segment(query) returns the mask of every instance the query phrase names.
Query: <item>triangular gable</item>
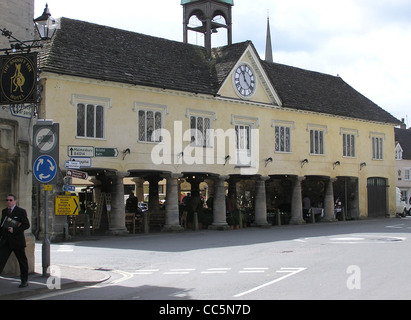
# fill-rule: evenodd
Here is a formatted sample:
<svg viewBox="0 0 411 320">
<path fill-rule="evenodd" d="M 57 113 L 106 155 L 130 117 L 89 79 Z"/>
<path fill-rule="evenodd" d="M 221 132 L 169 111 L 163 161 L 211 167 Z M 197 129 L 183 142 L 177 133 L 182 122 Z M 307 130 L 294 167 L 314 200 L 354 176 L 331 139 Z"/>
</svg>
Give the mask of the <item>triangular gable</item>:
<svg viewBox="0 0 411 320">
<path fill-rule="evenodd" d="M 400 143 L 398 142 L 397 141 L 395 148 L 395 159 L 398 160 L 403 160 L 403 150 Z"/>
<path fill-rule="evenodd" d="M 220 86 L 218 93 L 219 96 L 226 98 L 239 99 L 252 102 L 259 103 L 271 104 L 275 106 L 281 106 L 282 104 L 281 100 L 265 71 L 261 63 L 258 55 L 250 41 L 243 53 Z M 236 89 L 235 76 L 236 72 L 240 66 L 247 66 L 254 76 L 255 90 L 250 94 L 245 91 L 243 96 L 238 89 Z"/>
</svg>

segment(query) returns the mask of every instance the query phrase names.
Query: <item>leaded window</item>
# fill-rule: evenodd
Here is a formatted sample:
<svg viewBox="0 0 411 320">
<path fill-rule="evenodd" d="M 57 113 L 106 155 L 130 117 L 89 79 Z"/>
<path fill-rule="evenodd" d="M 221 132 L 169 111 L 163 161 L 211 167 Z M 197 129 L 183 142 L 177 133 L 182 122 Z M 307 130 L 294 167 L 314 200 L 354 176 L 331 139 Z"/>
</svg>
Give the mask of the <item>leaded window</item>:
<svg viewBox="0 0 411 320">
<path fill-rule="evenodd" d="M 310 132 L 310 153 L 316 155 L 321 155 L 325 154 L 324 151 L 324 131 L 322 130 L 311 129 Z"/>
<path fill-rule="evenodd" d="M 291 151 L 291 128 L 288 126 L 284 126 L 276 125 L 275 128 L 275 151 L 278 152 L 290 153 Z"/>
<path fill-rule="evenodd" d="M 248 166 L 252 165 L 251 164 L 251 126 L 249 125 L 236 125 L 235 128 L 236 138 L 237 160 L 237 165 Z"/>
<path fill-rule="evenodd" d="M 381 137 L 372 137 L 372 150 L 373 160 L 383 160 L 383 138 Z"/>
<path fill-rule="evenodd" d="M 342 136 L 343 136 L 343 156 L 346 157 L 355 157 L 356 155 L 356 148 L 355 135 L 353 134 L 344 133 Z"/>
<path fill-rule="evenodd" d="M 191 144 L 194 146 L 203 147 L 207 147 L 211 145 L 210 133 L 211 125 L 211 120 L 209 117 L 197 116 L 190 116 L 191 141 Z"/>
<path fill-rule="evenodd" d="M 104 107 L 100 105 L 89 104 L 85 104 L 79 103 L 77 106 L 77 137 L 98 138 L 104 138 Z"/>
<path fill-rule="evenodd" d="M 161 134 L 162 122 L 162 113 L 158 111 L 146 110 L 139 110 L 138 115 L 138 133 L 139 141 L 144 142 L 161 142 L 162 140 Z"/>
</svg>

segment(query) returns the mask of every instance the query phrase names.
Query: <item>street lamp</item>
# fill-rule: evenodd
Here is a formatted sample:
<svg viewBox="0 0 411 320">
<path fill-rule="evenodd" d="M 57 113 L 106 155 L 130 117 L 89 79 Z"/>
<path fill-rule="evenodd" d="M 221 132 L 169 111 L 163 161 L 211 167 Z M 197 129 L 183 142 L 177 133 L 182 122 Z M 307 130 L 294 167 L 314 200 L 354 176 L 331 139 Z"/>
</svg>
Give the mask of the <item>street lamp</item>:
<svg viewBox="0 0 411 320">
<path fill-rule="evenodd" d="M 48 4 L 46 4 L 45 8 L 42 15 L 35 19 L 34 20 L 35 25 L 39 35 L 40 35 L 41 40 L 50 40 L 53 36 L 57 28 L 57 24 L 55 19 L 52 17 L 48 8 Z"/>
<path fill-rule="evenodd" d="M 0 30 L 2 35 L 10 39 L 10 48 L 0 49 L 0 52 L 4 51 L 6 54 L 20 52 L 24 53 L 26 50 L 28 54 L 32 49 L 37 48 L 42 48 L 43 46 L 42 41 L 49 40 L 52 38 L 57 29 L 58 25 L 55 19 L 51 17 L 51 15 L 47 3 L 43 13 L 40 17 L 33 20 L 37 31 L 41 39 L 27 40 L 20 40 L 13 36 L 11 31 L 4 29 Z"/>
</svg>

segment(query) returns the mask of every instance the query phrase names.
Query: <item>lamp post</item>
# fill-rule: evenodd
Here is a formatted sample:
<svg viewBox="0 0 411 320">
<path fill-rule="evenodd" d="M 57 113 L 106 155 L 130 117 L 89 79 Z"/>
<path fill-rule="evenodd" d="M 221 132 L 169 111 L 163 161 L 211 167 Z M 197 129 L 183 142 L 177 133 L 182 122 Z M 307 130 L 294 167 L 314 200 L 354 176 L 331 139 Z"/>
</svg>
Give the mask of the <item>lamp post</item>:
<svg viewBox="0 0 411 320">
<path fill-rule="evenodd" d="M 50 40 L 53 36 L 57 28 L 56 19 L 52 18 L 47 3 L 46 5 L 43 14 L 34 20 L 36 28 L 41 40 Z M 50 258 L 50 241 L 48 237 L 48 193 L 45 189 L 45 206 L 44 229 L 44 239 L 42 245 L 42 273 L 43 277 L 49 276 Z"/>
</svg>

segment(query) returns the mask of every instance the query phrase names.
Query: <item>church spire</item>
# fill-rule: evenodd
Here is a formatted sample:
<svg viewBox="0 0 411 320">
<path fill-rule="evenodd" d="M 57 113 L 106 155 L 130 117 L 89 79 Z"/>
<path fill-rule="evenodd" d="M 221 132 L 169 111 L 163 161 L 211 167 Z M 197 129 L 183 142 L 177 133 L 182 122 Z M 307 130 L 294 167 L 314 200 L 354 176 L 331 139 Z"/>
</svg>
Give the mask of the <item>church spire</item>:
<svg viewBox="0 0 411 320">
<path fill-rule="evenodd" d="M 272 47 L 271 38 L 270 25 L 269 21 L 269 17 L 267 17 L 267 33 L 266 44 L 265 61 L 269 62 L 273 62 Z"/>
</svg>

